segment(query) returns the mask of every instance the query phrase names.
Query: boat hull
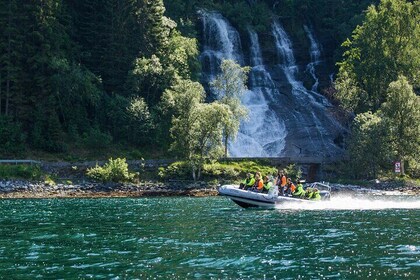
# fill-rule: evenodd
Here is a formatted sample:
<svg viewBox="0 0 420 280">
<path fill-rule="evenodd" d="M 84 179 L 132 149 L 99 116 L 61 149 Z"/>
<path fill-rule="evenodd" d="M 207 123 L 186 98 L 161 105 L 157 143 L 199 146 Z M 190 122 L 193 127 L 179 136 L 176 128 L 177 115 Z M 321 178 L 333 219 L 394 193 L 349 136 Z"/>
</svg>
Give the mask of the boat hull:
<svg viewBox="0 0 420 280">
<path fill-rule="evenodd" d="M 286 203 L 308 204 L 317 203 L 317 201 L 305 200 L 303 199 L 284 196 L 278 196 L 276 193 L 272 194 L 268 194 L 260 193 L 239 189 L 238 186 L 232 185 L 224 185 L 219 188 L 219 194 L 227 197 L 240 206 L 244 208 L 274 208 L 278 205 Z"/>
</svg>

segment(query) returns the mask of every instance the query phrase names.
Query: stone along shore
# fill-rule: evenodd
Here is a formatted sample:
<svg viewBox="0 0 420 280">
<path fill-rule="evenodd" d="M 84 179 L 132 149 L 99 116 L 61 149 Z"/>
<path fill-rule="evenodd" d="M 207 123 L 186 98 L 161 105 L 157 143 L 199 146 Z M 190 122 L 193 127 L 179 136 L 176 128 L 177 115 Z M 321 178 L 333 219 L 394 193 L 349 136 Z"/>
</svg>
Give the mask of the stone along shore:
<svg viewBox="0 0 420 280">
<path fill-rule="evenodd" d="M 205 182 L 178 181 L 168 182 L 157 182 L 151 181 L 141 182 L 137 184 L 125 183 L 103 183 L 85 182 L 74 184 L 50 184 L 43 182 L 34 182 L 22 180 L 0 180 L 0 198 L 40 198 L 105 197 L 139 197 L 162 196 L 214 196 L 218 194 L 216 185 Z M 346 193 L 350 194 L 370 193 L 378 195 L 400 194 L 411 195 L 420 195 L 420 186 L 414 185 L 403 185 L 387 182 L 380 183 L 372 183 L 371 186 L 364 187 L 349 185 L 331 184 L 332 193 Z"/>
<path fill-rule="evenodd" d="M 155 182 L 142 182 L 137 184 L 123 183 L 100 183 L 86 182 L 75 184 L 50 184 L 42 182 L 33 182 L 20 180 L 4 181 L 0 181 L 0 198 L 55 198 L 88 197 L 132 197 L 155 196 L 213 196 L 218 194 L 216 186 L 210 186 L 204 183 L 193 183 L 171 182 L 167 183 Z"/>
</svg>

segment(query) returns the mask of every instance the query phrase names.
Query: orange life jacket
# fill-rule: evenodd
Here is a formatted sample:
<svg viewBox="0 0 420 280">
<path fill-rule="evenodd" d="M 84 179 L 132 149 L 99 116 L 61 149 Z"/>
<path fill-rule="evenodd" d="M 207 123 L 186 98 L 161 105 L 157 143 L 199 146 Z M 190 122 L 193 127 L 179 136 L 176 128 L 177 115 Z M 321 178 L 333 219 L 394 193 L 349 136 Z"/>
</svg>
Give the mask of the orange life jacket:
<svg viewBox="0 0 420 280">
<path fill-rule="evenodd" d="M 257 188 L 257 190 L 262 190 L 263 188 L 263 181 L 262 179 L 258 179 L 257 181 L 256 179 L 255 185 Z"/>
<path fill-rule="evenodd" d="M 296 187 L 292 182 L 288 187 L 290 188 L 292 193 L 295 191 Z"/>
<path fill-rule="evenodd" d="M 281 176 L 281 185 L 283 188 L 286 184 L 286 176 L 282 175 L 284 176 Z"/>
</svg>

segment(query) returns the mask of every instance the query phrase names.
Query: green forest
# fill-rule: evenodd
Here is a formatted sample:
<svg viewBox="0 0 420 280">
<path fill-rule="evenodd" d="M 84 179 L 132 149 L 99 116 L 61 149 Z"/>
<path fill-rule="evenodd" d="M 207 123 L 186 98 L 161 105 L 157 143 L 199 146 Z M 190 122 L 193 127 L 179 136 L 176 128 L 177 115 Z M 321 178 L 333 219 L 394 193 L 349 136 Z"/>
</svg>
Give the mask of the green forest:
<svg viewBox="0 0 420 280">
<path fill-rule="evenodd" d="M 333 87 L 324 93 L 341 108 L 346 117 L 351 136 L 346 144 L 350 159 L 349 172 L 367 177 L 375 176 L 390 162 L 398 160 L 406 163 L 407 172 L 417 178 L 420 172 L 420 1 L 390 0 L 375 1 L 313 0 L 166 0 L 46 0 L 32 1 L 2 0 L 0 6 L 0 158 L 32 157 L 51 159 L 76 160 L 82 158 L 104 158 L 120 156 L 131 158 L 147 158 L 178 157 L 201 165 L 207 158 L 216 158 L 224 154 L 223 145 L 238 130 L 240 118 L 245 114 L 237 103 L 241 89 L 229 99 L 207 104 L 205 91 L 200 83 L 200 68 L 199 55 L 200 21 L 197 11 L 201 9 L 221 11 L 240 32 L 244 32 L 248 24 L 263 34 L 269 28 L 273 18 L 279 18 L 298 43 L 304 35 L 301 29 L 302 23 L 310 22 L 318 32 L 327 57 L 327 63 L 338 75 Z M 234 71 L 245 87 L 247 69 L 227 62 L 225 72 Z"/>
</svg>

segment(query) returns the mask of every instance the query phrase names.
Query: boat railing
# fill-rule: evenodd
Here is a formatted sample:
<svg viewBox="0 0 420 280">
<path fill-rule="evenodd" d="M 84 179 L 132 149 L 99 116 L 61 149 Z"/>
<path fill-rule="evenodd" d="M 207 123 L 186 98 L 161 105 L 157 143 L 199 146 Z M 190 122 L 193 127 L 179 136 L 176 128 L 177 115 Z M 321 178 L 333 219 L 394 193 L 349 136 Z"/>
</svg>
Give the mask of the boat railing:
<svg viewBox="0 0 420 280">
<path fill-rule="evenodd" d="M 331 185 L 330 187 L 327 183 L 321 182 L 313 182 L 315 183 L 311 183 L 309 187 L 314 188 L 316 188 L 321 191 L 326 191 L 331 192 Z"/>
</svg>

